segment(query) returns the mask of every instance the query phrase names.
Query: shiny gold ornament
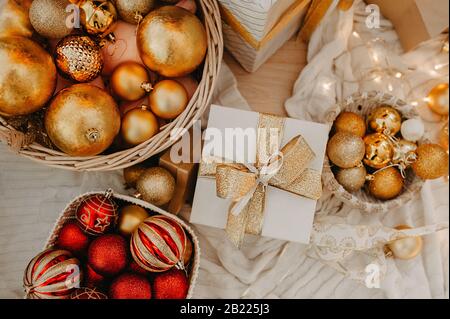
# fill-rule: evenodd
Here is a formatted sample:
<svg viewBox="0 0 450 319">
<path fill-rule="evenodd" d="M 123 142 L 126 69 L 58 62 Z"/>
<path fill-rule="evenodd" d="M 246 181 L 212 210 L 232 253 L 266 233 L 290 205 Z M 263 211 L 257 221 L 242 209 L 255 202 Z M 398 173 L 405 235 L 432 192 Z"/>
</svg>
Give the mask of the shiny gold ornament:
<svg viewBox="0 0 450 319">
<path fill-rule="evenodd" d="M 388 167 L 378 171 L 370 177 L 369 188 L 369 192 L 375 197 L 381 200 L 388 200 L 392 199 L 396 197 L 401 193 L 403 189 L 404 183 L 403 177 L 397 169 L 393 167 Z"/>
<path fill-rule="evenodd" d="M 427 98 L 428 104 L 431 110 L 435 113 L 440 115 L 445 116 L 449 114 L 449 83 L 444 83 L 438 85 L 431 90 Z"/>
<path fill-rule="evenodd" d="M 149 13 L 140 24 L 137 33 L 137 44 L 140 55 L 144 63 L 149 69 L 167 77 L 178 77 L 186 75 L 194 71 L 203 62 L 207 49 L 207 38 L 205 28 L 199 19 L 192 13 L 182 8 L 175 6 L 164 6 Z"/>
<path fill-rule="evenodd" d="M 139 179 L 136 186 L 139 193 L 143 200 L 148 202 L 157 206 L 162 206 L 170 202 L 173 197 L 175 190 L 176 183 L 174 178 L 169 171 L 163 168 L 159 167 L 153 167 L 144 172 Z"/>
<path fill-rule="evenodd" d="M 149 213 L 143 208 L 139 206 L 135 205 L 130 205 L 122 208 L 120 212 L 117 226 L 120 233 L 125 236 L 130 236 L 133 232 L 139 225 L 143 221 L 149 217 Z"/>
<path fill-rule="evenodd" d="M 136 186 L 137 181 L 141 175 L 145 172 L 146 168 L 142 165 L 138 164 L 124 169 L 123 174 L 127 187 L 133 188 L 137 187 Z"/>
<path fill-rule="evenodd" d="M 415 152 L 417 148 L 417 144 L 413 142 L 408 141 L 404 139 L 401 139 L 395 142 L 394 153 L 392 161 L 395 164 L 399 164 L 403 166 L 405 168 L 411 165 L 411 163 L 415 161 L 416 157 L 416 153 Z"/>
<path fill-rule="evenodd" d="M 447 152 L 440 145 L 434 144 L 423 144 L 418 147 L 416 151 L 417 156 L 417 160 L 411 165 L 416 175 L 425 180 L 432 179 L 436 179 L 447 175 L 449 167 L 449 156 Z"/>
<path fill-rule="evenodd" d="M 442 128 L 439 133 L 439 145 L 441 146 L 448 151 L 449 149 L 449 132 L 448 121 Z"/>
<path fill-rule="evenodd" d="M 89 36 L 79 35 L 69 35 L 61 40 L 57 45 L 55 52 L 55 57 L 56 65 L 63 75 L 77 82 L 90 82 L 100 75 L 103 67 L 103 57 L 101 53 L 100 48 Z"/>
<path fill-rule="evenodd" d="M 52 96 L 56 86 L 56 81 L 57 75 L 56 68 L 50 55 L 41 47 L 30 39 L 22 37 L 5 37 L 0 39 L 0 114 L 6 116 L 14 116 L 30 114 L 42 108 Z"/>
<path fill-rule="evenodd" d="M 138 24 L 151 10 L 155 8 L 156 0 L 115 0 L 114 3 L 121 19 L 129 23 L 134 24 Z"/>
<path fill-rule="evenodd" d="M 149 103 L 152 111 L 160 118 L 168 120 L 176 118 L 179 115 L 185 110 L 189 102 L 188 98 L 188 94 L 184 86 L 176 81 L 172 80 L 164 80 L 157 83 L 149 95 Z"/>
<path fill-rule="evenodd" d="M 121 134 L 125 142 L 132 146 L 140 144 L 148 140 L 152 137 L 159 132 L 159 124 L 155 116 L 148 110 L 146 106 L 142 106 L 141 108 L 137 108 L 129 111 L 124 115 L 122 122 Z"/>
<path fill-rule="evenodd" d="M 365 153 L 364 142 L 361 138 L 355 135 L 345 132 L 338 132 L 332 137 L 328 143 L 327 148 L 327 154 L 332 163 L 336 165 L 341 168 L 350 168 L 358 166 L 361 162 L 363 158 Z"/>
<path fill-rule="evenodd" d="M 363 164 L 361 164 L 353 168 L 344 169 L 340 169 L 336 175 L 336 179 L 347 191 L 351 192 L 355 192 L 361 189 L 364 185 L 366 181 L 367 171 Z"/>
<path fill-rule="evenodd" d="M 392 256 L 398 259 L 406 260 L 414 258 L 419 255 L 422 250 L 423 242 L 422 238 L 417 236 L 418 237 L 407 237 L 396 240 L 391 242 L 386 245 L 387 256 Z M 397 230 L 402 230 L 413 229 L 410 227 L 405 225 L 401 225 L 396 227 Z"/>
<path fill-rule="evenodd" d="M 365 152 L 364 163 L 369 166 L 376 169 L 380 169 L 387 166 L 392 160 L 394 155 L 394 149 L 391 142 L 387 136 L 383 134 L 379 133 L 375 133 L 369 135 L 364 138 L 365 148 Z"/>
<path fill-rule="evenodd" d="M 76 84 L 59 92 L 54 98 L 47 111 L 45 118 L 45 126 L 48 134 L 53 143 L 61 150 L 71 156 L 92 156 L 100 154 L 108 148 L 114 140 L 120 129 L 120 116 L 117 105 L 112 97 L 105 91 L 95 86 L 87 84 Z"/>
<path fill-rule="evenodd" d="M 29 13 L 30 20 L 32 25 L 37 32 L 44 37 L 49 38 L 62 38 L 70 34 L 73 29 L 66 21 L 69 14 L 66 9 L 70 3 L 68 0 L 34 0 L 31 6 Z"/>
<path fill-rule="evenodd" d="M 3 4 L 3 6 L 0 10 L 0 37 L 18 36 L 27 37 L 31 37 L 33 33 L 33 28 L 30 22 L 28 12 L 28 8 L 14 0 L 5 0 L 0 3 L 0 8 Z"/>
<path fill-rule="evenodd" d="M 124 62 L 115 69 L 111 77 L 111 87 L 114 93 L 121 99 L 128 101 L 136 101 L 143 98 L 146 94 L 146 93 L 151 91 L 152 87 L 150 83 L 150 78 L 146 69 L 141 64 L 134 62 Z"/>
<path fill-rule="evenodd" d="M 360 137 L 364 137 L 366 132 L 366 124 L 364 119 L 359 115 L 355 113 L 351 112 L 342 112 L 334 122 L 334 128 L 336 132 L 347 132 L 355 135 Z"/>
<path fill-rule="evenodd" d="M 382 106 L 375 109 L 369 114 L 368 118 L 368 122 L 369 126 L 373 131 L 389 135 L 395 135 L 401 130 L 402 119 L 400 114 L 397 110 L 392 107 L 388 106 Z"/>
<path fill-rule="evenodd" d="M 104 38 L 108 36 L 114 41 L 114 37 L 112 34 L 116 26 L 118 19 L 118 15 L 115 7 L 110 1 L 104 0 L 84 0 L 79 3 L 80 10 L 80 15 L 81 23 L 85 31 L 89 34 L 100 38 Z"/>
</svg>

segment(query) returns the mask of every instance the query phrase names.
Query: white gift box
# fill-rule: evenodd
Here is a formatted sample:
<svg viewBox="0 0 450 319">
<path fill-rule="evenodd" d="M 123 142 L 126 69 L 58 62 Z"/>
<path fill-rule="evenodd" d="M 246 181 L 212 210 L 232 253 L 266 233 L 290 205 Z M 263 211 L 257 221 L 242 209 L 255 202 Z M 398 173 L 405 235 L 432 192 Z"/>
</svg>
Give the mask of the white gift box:
<svg viewBox="0 0 450 319">
<path fill-rule="evenodd" d="M 269 186 L 266 193 L 263 228 L 261 235 L 267 237 L 307 244 L 310 238 L 317 201 L 287 192 L 277 188 Z M 204 140 L 204 156 L 212 156 L 229 160 L 235 163 L 243 163 L 239 159 L 248 157 L 249 162 L 256 162 L 256 136 L 253 140 L 247 136 L 242 136 L 246 141 L 236 139 L 233 145 L 247 145 L 244 150 L 237 148 L 230 144 L 223 145 L 226 130 L 233 129 L 239 129 L 257 128 L 259 117 L 259 113 L 212 105 L 210 113 L 208 126 L 205 136 L 215 136 Z M 197 182 L 192 210 L 190 218 L 190 222 L 222 229 L 226 228 L 228 214 L 231 201 L 219 198 L 216 194 L 216 179 L 199 176 Z M 329 129 L 327 125 L 287 118 L 284 124 L 281 147 L 298 135 L 302 135 L 316 156 L 307 167 L 321 173 L 328 137 Z M 214 130 L 215 134 L 210 135 L 208 130 Z M 211 150 L 212 153 L 205 154 L 205 150 Z M 228 154 L 234 154 L 232 159 Z M 245 157 L 242 153 L 247 152 Z"/>
</svg>

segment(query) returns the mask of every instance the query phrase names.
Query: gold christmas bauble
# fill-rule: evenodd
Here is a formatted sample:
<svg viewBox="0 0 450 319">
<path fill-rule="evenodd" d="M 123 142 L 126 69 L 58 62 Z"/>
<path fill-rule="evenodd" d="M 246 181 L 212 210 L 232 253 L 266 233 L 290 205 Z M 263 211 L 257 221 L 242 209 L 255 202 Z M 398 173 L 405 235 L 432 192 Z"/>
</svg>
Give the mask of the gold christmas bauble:
<svg viewBox="0 0 450 319">
<path fill-rule="evenodd" d="M 366 132 L 366 124 L 364 119 L 359 115 L 355 113 L 351 112 L 342 112 L 334 122 L 334 128 L 336 132 L 347 132 L 355 135 L 360 137 L 364 137 Z"/>
<path fill-rule="evenodd" d="M 113 32 L 116 26 L 118 19 L 118 14 L 114 5 L 110 1 L 104 0 L 83 0 L 79 3 L 80 11 L 80 17 L 81 23 L 85 31 L 92 36 L 96 36 L 100 38 L 104 38 L 109 35 Z"/>
<path fill-rule="evenodd" d="M 149 217 L 148 212 L 143 208 L 139 206 L 135 205 L 130 205 L 122 208 L 120 212 L 117 226 L 120 233 L 125 236 L 130 236 L 133 232 L 139 225 L 143 221 Z"/>
<path fill-rule="evenodd" d="M 380 169 L 387 166 L 392 160 L 394 155 L 394 149 L 389 139 L 386 135 L 379 133 L 375 133 L 369 135 L 364 138 L 365 148 L 365 152 L 364 163 L 369 166 L 376 169 Z"/>
<path fill-rule="evenodd" d="M 129 23 L 134 24 L 138 24 L 151 10 L 155 8 L 156 0 L 115 0 L 114 3 L 121 19 Z"/>
<path fill-rule="evenodd" d="M 30 114 L 42 108 L 52 96 L 56 86 L 57 71 L 51 57 L 45 50 L 36 43 L 29 39 L 24 37 L 5 37 L 0 39 L 0 114 L 6 116 L 14 116 Z"/>
<path fill-rule="evenodd" d="M 164 6 L 149 13 L 140 24 L 137 33 L 137 44 L 140 55 L 144 63 L 149 69 L 158 73 L 166 77 L 178 77 L 186 75 L 192 72 L 203 62 L 207 49 L 207 38 L 205 28 L 199 19 L 192 13 L 182 8 L 175 6 Z"/>
<path fill-rule="evenodd" d="M 397 169 L 393 167 L 389 167 L 380 170 L 371 176 L 369 184 L 369 192 L 375 197 L 381 200 L 389 200 L 394 198 L 398 196 L 402 192 L 404 183 L 403 177 Z"/>
<path fill-rule="evenodd" d="M 439 133 L 439 145 L 441 146 L 448 151 L 449 149 L 449 132 L 448 121 L 442 128 Z"/>
<path fill-rule="evenodd" d="M 172 80 L 164 80 L 157 83 L 149 95 L 149 103 L 152 111 L 160 118 L 168 120 L 176 118 L 179 115 L 185 110 L 187 106 L 189 101 L 187 92 L 183 85 L 176 81 Z"/>
<path fill-rule="evenodd" d="M 113 91 L 120 99 L 128 101 L 136 101 L 143 98 L 147 92 L 151 91 L 150 77 L 145 67 L 138 63 L 129 61 L 120 64 L 114 71 L 111 77 L 111 87 Z"/>
<path fill-rule="evenodd" d="M 425 180 L 432 179 L 436 179 L 447 175 L 449 167 L 449 156 L 445 149 L 439 145 L 435 144 L 423 144 L 418 147 L 416 151 L 417 157 L 416 161 L 411 165 L 416 175 Z"/>
<path fill-rule="evenodd" d="M 66 12 L 66 8 L 71 4 L 68 0 L 34 0 L 30 8 L 29 17 L 32 25 L 37 32 L 44 37 L 49 38 L 62 38 L 72 33 L 73 27 L 66 21 L 70 13 Z"/>
<path fill-rule="evenodd" d="M 344 169 L 340 169 L 336 175 L 336 179 L 347 191 L 351 192 L 355 192 L 361 189 L 364 185 L 366 181 L 367 171 L 363 164 L 361 164 L 353 168 Z"/>
<path fill-rule="evenodd" d="M 14 0 L 2 0 L 0 7 L 3 6 L 0 10 L 0 37 L 18 36 L 27 37 L 31 37 L 33 33 L 33 28 L 30 22 L 28 13 L 29 5 L 20 4 Z M 31 2 L 29 1 L 25 1 L 26 3 Z"/>
<path fill-rule="evenodd" d="M 110 146 L 119 132 L 120 128 L 120 116 L 117 105 L 112 97 L 105 91 L 95 86 L 87 84 L 77 84 L 65 89 L 61 90 L 55 97 L 51 103 L 45 115 L 45 127 L 50 139 L 62 151 L 72 156 L 92 156 L 100 154 Z"/>
<path fill-rule="evenodd" d="M 365 152 L 364 143 L 363 139 L 355 135 L 345 132 L 338 132 L 332 137 L 328 143 L 327 148 L 327 154 L 332 163 L 341 168 L 351 168 L 359 165 L 364 157 Z"/>
<path fill-rule="evenodd" d="M 57 45 L 54 54 L 57 67 L 64 76 L 78 82 L 90 82 L 100 75 L 103 67 L 103 58 L 99 45 L 88 36 L 80 35 L 69 35 L 61 40 Z"/>
<path fill-rule="evenodd" d="M 408 164 L 408 163 L 414 161 L 416 154 L 415 152 L 417 148 L 417 144 L 413 142 L 408 141 L 404 139 L 401 139 L 396 142 L 396 144 L 394 148 L 394 153 L 392 161 L 395 164 L 399 164 L 404 165 L 404 167 L 410 166 Z"/>
<path fill-rule="evenodd" d="M 129 111 L 125 114 L 122 120 L 122 124 L 121 133 L 123 138 L 126 143 L 133 146 L 138 145 L 148 140 L 159 132 L 159 125 L 158 121 L 152 112 L 148 111 L 146 106 L 142 106 L 141 108 L 137 108 Z"/>
<path fill-rule="evenodd" d="M 136 187 L 143 200 L 148 202 L 157 206 L 162 206 L 170 202 L 173 197 L 175 190 L 176 183 L 174 178 L 169 171 L 163 168 L 159 167 L 154 167 L 148 169 L 142 174 L 137 183 Z"/>
<path fill-rule="evenodd" d="M 423 241 L 421 237 L 417 236 L 418 237 L 407 237 L 396 240 L 391 242 L 386 245 L 388 252 L 391 253 L 393 257 L 399 259 L 406 260 L 414 258 L 419 255 L 422 250 L 423 245 Z M 397 230 L 411 229 L 411 227 L 405 225 L 401 225 L 396 227 Z"/>
<path fill-rule="evenodd" d="M 127 187 L 133 188 L 137 187 L 136 186 L 137 181 L 141 175 L 145 172 L 146 168 L 142 165 L 138 164 L 133 166 L 126 168 L 123 170 L 123 174 Z"/>
<path fill-rule="evenodd" d="M 392 107 L 388 106 L 382 106 L 375 109 L 369 114 L 368 119 L 368 124 L 371 129 L 375 132 L 391 135 L 396 135 L 401 129 L 402 119 L 401 115 L 397 110 Z"/>
<path fill-rule="evenodd" d="M 449 83 L 444 83 L 438 85 L 431 90 L 427 98 L 430 109 L 435 113 L 440 115 L 445 116 L 449 114 Z"/>
</svg>

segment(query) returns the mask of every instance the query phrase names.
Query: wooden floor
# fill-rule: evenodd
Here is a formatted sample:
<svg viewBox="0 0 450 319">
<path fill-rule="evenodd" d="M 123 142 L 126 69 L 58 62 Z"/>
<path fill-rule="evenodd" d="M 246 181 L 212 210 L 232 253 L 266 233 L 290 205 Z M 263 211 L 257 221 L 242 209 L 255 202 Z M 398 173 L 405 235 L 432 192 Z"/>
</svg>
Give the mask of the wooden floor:
<svg viewBox="0 0 450 319">
<path fill-rule="evenodd" d="M 270 113 L 282 116 L 286 115 L 284 104 L 285 100 L 292 95 L 292 88 L 300 73 L 306 64 L 306 59 L 307 45 L 293 38 L 289 41 L 257 71 L 253 73 L 249 73 L 242 68 L 229 52 L 225 52 L 225 61 L 230 67 L 237 79 L 240 92 L 255 111 Z"/>
</svg>

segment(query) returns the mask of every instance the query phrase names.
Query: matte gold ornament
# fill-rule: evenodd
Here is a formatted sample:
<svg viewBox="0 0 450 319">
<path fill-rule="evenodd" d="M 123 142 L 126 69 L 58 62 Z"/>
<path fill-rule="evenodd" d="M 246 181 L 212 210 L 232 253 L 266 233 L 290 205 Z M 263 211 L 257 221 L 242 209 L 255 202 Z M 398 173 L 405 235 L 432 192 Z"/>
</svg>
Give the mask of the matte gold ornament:
<svg viewBox="0 0 450 319">
<path fill-rule="evenodd" d="M 205 28 L 199 19 L 192 13 L 182 8 L 175 6 L 164 6 L 149 13 L 140 24 L 137 33 L 137 44 L 140 55 L 144 63 L 149 69 L 167 77 L 178 77 L 186 75 L 192 72 L 203 62 L 207 49 L 207 38 Z"/>
<path fill-rule="evenodd" d="M 351 192 L 355 192 L 361 189 L 364 185 L 366 181 L 367 171 L 363 164 L 361 164 L 353 168 L 344 169 L 340 169 L 336 175 L 337 180 L 347 191 Z"/>
<path fill-rule="evenodd" d="M 51 57 L 41 46 L 29 39 L 24 37 L 5 37 L 0 39 L 0 114 L 6 116 L 11 116 L 26 115 L 37 111 L 43 107 L 52 96 L 56 86 L 56 81 L 57 75 L 56 68 Z"/>
<path fill-rule="evenodd" d="M 34 0 L 30 8 L 29 17 L 32 25 L 37 32 L 44 37 L 49 38 L 62 38 L 70 34 L 73 29 L 66 21 L 69 14 L 66 9 L 71 3 L 67 0 Z"/>
<path fill-rule="evenodd" d="M 360 137 L 364 137 L 366 132 L 366 124 L 364 119 L 359 115 L 355 113 L 351 112 L 342 112 L 334 122 L 334 127 L 336 132 L 347 132 L 355 135 Z"/>
<path fill-rule="evenodd" d="M 115 0 L 114 3 L 121 19 L 129 23 L 134 24 L 138 24 L 150 11 L 154 9 L 156 4 L 156 0 Z"/>
<path fill-rule="evenodd" d="M 61 40 L 57 45 L 55 52 L 55 61 L 58 68 L 63 75 L 77 82 L 90 82 L 100 75 L 103 67 L 103 57 L 101 53 L 100 48 L 89 36 L 81 35 L 69 35 Z"/>
<path fill-rule="evenodd" d="M 435 113 L 440 115 L 445 116 L 449 114 L 449 83 L 444 83 L 438 85 L 431 90 L 427 98 L 428 104 L 431 110 Z"/>
<path fill-rule="evenodd" d="M 122 235 L 126 236 L 130 236 L 133 232 L 139 225 L 139 224 L 150 216 L 148 212 L 143 208 L 139 206 L 135 205 L 130 205 L 122 208 L 119 215 L 118 226 L 119 231 Z"/>
<path fill-rule="evenodd" d="M 123 174 L 127 187 L 133 188 L 137 187 L 136 186 L 137 181 L 141 175 L 145 172 L 146 168 L 142 165 L 138 164 L 124 169 Z"/>
<path fill-rule="evenodd" d="M 33 33 L 33 28 L 30 22 L 28 13 L 29 5 L 20 4 L 14 0 L 2 0 L 0 7 L 3 3 L 3 6 L 0 10 L 0 37 L 18 36 L 27 37 L 31 37 Z M 29 1 L 23 1 L 28 3 Z"/>
<path fill-rule="evenodd" d="M 176 81 L 172 80 L 164 80 L 157 83 L 149 95 L 149 103 L 152 111 L 160 118 L 168 120 L 176 118 L 179 115 L 185 110 L 187 106 L 189 101 L 187 92 L 183 85 Z"/>
<path fill-rule="evenodd" d="M 133 146 L 138 145 L 148 140 L 159 132 L 159 125 L 158 121 L 152 112 L 148 111 L 146 106 L 142 106 L 141 108 L 137 108 L 129 111 L 123 116 L 121 132 L 123 138 L 126 143 Z"/>
<path fill-rule="evenodd" d="M 399 164 L 403 166 L 405 168 L 411 165 L 411 163 L 415 161 L 416 157 L 417 157 L 415 152 L 417 149 L 417 144 L 404 139 L 401 139 L 395 142 L 394 153 L 392 161 L 395 164 Z"/>
<path fill-rule="evenodd" d="M 449 132 L 448 121 L 442 128 L 439 133 L 439 145 L 443 147 L 444 149 L 448 151 L 449 149 Z"/>
<path fill-rule="evenodd" d="M 381 200 L 388 200 L 392 199 L 396 197 L 401 193 L 403 189 L 404 183 L 403 177 L 397 169 L 393 167 L 389 167 L 380 170 L 373 174 L 369 179 L 369 192 L 375 197 Z"/>
<path fill-rule="evenodd" d="M 363 139 L 355 135 L 345 132 L 338 132 L 332 137 L 328 143 L 327 148 L 327 154 L 332 163 L 336 165 L 341 168 L 350 168 L 358 166 L 361 162 L 364 156 L 365 152 L 364 143 Z"/>
<path fill-rule="evenodd" d="M 423 144 L 418 147 L 416 151 L 417 156 L 417 160 L 411 165 L 416 175 L 425 180 L 431 179 L 435 179 L 446 176 L 448 174 L 449 164 L 449 156 L 445 149 L 439 145 L 435 144 Z"/>
<path fill-rule="evenodd" d="M 392 256 L 398 259 L 407 260 L 412 259 L 419 255 L 422 250 L 423 246 L 423 241 L 421 237 L 417 236 L 418 237 L 407 237 L 395 240 L 391 242 L 386 245 L 387 257 Z M 398 230 L 402 230 L 413 229 L 409 226 L 405 225 L 402 225 L 395 227 Z"/>
<path fill-rule="evenodd" d="M 401 114 L 397 110 L 392 107 L 388 106 L 382 106 L 375 109 L 369 114 L 368 118 L 368 122 L 369 126 L 373 131 L 389 135 L 396 135 L 400 131 L 402 122 Z"/>
<path fill-rule="evenodd" d="M 92 156 L 100 154 L 110 146 L 119 132 L 120 128 L 120 116 L 117 105 L 112 97 L 105 91 L 95 86 L 87 84 L 76 84 L 59 92 L 54 98 L 47 111 L 45 118 L 45 126 L 48 134 L 53 143 L 61 150 L 67 154 L 73 156 Z"/>
<path fill-rule="evenodd" d="M 104 0 L 84 0 L 79 3 L 80 10 L 80 15 L 81 23 L 84 29 L 88 34 L 102 38 L 109 36 L 111 40 L 114 40 L 113 32 L 116 26 L 118 19 L 118 14 L 114 5 L 110 1 Z"/>
<path fill-rule="evenodd" d="M 150 77 L 145 67 L 138 63 L 129 61 L 121 64 L 115 69 L 111 77 L 111 87 L 113 91 L 120 99 L 128 101 L 136 101 L 143 98 L 146 94 L 152 90 L 152 86 L 150 82 Z"/>
<path fill-rule="evenodd" d="M 424 136 L 425 132 L 425 127 L 423 123 L 420 119 L 410 119 L 403 122 L 401 127 L 401 131 L 402 137 L 406 140 L 413 142 L 417 142 L 418 141 Z"/>
<path fill-rule="evenodd" d="M 144 172 L 139 179 L 136 186 L 138 192 L 142 198 L 144 200 L 148 202 L 157 206 L 162 206 L 170 202 L 173 197 L 175 190 L 176 183 L 174 178 L 169 171 L 163 168 L 159 167 L 153 167 Z"/>
<path fill-rule="evenodd" d="M 394 155 L 394 149 L 392 143 L 386 135 L 379 133 L 375 133 L 369 135 L 364 138 L 365 148 L 365 152 L 364 163 L 369 166 L 376 169 L 380 169 L 387 166 L 392 160 Z"/>
</svg>

